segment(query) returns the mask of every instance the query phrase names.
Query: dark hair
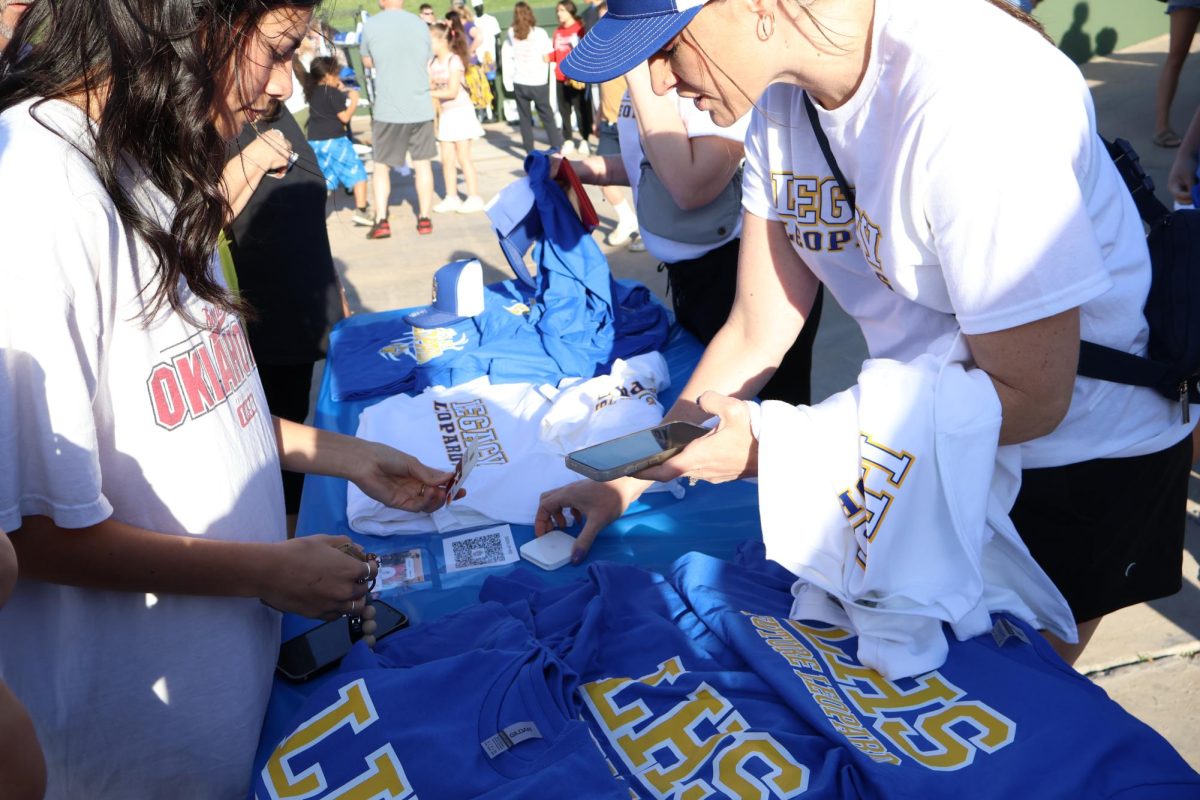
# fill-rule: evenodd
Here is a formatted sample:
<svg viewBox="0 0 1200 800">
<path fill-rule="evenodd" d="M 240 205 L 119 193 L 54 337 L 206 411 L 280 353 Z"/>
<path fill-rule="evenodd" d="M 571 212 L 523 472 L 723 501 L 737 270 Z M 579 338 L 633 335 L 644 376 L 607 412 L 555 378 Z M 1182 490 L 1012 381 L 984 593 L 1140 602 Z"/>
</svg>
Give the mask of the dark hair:
<svg viewBox="0 0 1200 800">
<path fill-rule="evenodd" d="M 340 75 L 340 66 L 336 58 L 325 56 L 313 58 L 309 71 L 305 78 L 303 85 L 306 100 L 310 100 L 313 92 L 318 85 L 330 74 Z"/>
<path fill-rule="evenodd" d="M 247 45 L 264 15 L 273 10 L 312 8 L 317 0 L 41 0 L 30 6 L 7 51 L 15 54 L 30 44 L 35 45 L 0 80 L 0 112 L 28 99 L 39 99 L 30 112 L 34 117 L 41 100 L 96 97 L 101 86 L 108 93 L 101 108 L 88 109 L 100 121 L 90 129 L 91 147 L 80 151 L 91 161 L 126 230 L 146 244 L 155 259 L 153 290 L 143 316 L 146 322 L 165 305 L 196 323 L 184 306 L 181 279 L 198 298 L 229 311 L 242 308 L 210 274 L 211 259 L 229 209 L 220 184 L 227 144 L 218 130 L 213 113 L 238 77 L 235 56 Z M 136 165 L 175 206 L 175 216 L 165 224 L 139 207 L 126 185 L 130 163 Z"/>
<path fill-rule="evenodd" d="M 575 21 L 579 21 L 578 8 L 573 0 L 559 0 L 556 5 L 564 8 Z"/>
<path fill-rule="evenodd" d="M 447 12 L 446 21 L 433 23 L 430 28 L 431 34 L 439 35 L 447 41 L 451 51 L 455 55 L 461 60 L 465 69 L 470 57 L 470 52 L 464 27 L 461 20 L 454 11 Z"/>
<path fill-rule="evenodd" d="M 512 26 L 514 37 L 519 40 L 523 40 L 527 38 L 531 30 L 537 26 L 537 22 L 536 17 L 531 7 L 524 0 L 520 0 L 515 3 L 513 11 Z"/>
<path fill-rule="evenodd" d="M 419 7 L 419 11 L 422 12 L 427 11 L 425 10 L 433 11 L 433 6 L 428 3 L 422 3 Z"/>
</svg>

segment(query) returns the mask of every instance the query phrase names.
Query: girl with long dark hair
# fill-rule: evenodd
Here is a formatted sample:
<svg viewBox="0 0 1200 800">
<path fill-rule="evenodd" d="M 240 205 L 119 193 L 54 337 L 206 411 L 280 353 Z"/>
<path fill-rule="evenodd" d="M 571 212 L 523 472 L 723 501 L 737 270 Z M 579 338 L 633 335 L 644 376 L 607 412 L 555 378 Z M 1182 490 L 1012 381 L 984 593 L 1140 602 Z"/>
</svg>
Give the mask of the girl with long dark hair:
<svg viewBox="0 0 1200 800">
<path fill-rule="evenodd" d="M 0 273 L 0 529 L 8 530 L 20 561 L 20 580 L 0 622 L 0 676 L 28 706 L 47 759 L 50 798 L 244 797 L 278 652 L 280 610 L 329 619 L 361 610 L 374 565 L 337 550 L 344 537 L 286 538 L 279 467 L 346 477 L 394 506 L 430 510 L 446 499 L 439 485 L 450 478 L 394 450 L 270 417 L 235 299 L 214 267 L 213 250 L 230 213 L 222 177 L 228 140 L 291 92 L 291 59 L 311 16 L 311 0 L 38 0 L 17 27 L 6 53 L 23 53 L 0 82 L 0 213 L 5 251 Z M 275 136 L 246 167 L 277 173 L 292 161 L 285 139 Z"/>
</svg>

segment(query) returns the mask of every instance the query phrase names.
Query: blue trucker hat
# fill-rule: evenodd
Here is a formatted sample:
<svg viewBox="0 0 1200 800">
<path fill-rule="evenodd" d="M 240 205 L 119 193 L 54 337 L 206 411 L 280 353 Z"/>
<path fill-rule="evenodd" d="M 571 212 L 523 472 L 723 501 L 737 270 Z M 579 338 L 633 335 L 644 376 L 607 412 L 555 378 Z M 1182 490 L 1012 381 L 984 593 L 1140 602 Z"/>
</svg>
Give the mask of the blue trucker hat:
<svg viewBox="0 0 1200 800">
<path fill-rule="evenodd" d="M 589 83 L 600 83 L 623 75 L 661 49 L 690 22 L 707 0 L 608 0 L 608 11 L 587 33 L 561 64 L 562 72 L 573 79 Z"/>
<path fill-rule="evenodd" d="M 474 259 L 465 259 L 452 262 L 438 269 L 434 275 L 431 305 L 405 315 L 403 319 L 415 328 L 433 328 L 451 325 L 482 313 L 484 309 L 484 294 L 481 262 Z"/>
<path fill-rule="evenodd" d="M 536 280 L 527 265 L 525 256 L 535 243 L 543 237 L 543 231 L 533 191 L 527 176 L 511 183 L 488 203 L 486 212 L 499 241 L 501 248 L 517 279 L 533 290 L 536 285 Z"/>
</svg>

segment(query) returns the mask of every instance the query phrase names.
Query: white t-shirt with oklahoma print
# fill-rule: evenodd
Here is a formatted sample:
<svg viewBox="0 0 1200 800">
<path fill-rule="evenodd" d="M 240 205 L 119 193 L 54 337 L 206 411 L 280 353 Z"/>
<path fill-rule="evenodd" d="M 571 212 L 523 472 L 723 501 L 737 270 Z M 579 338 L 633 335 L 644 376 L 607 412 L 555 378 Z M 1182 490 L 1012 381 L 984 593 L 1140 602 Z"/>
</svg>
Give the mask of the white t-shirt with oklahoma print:
<svg viewBox="0 0 1200 800">
<path fill-rule="evenodd" d="M 83 115 L 66 103 L 22 104 L 0 114 L 0 218 L 5 231 L 0 269 L 0 527 L 12 532 L 30 515 L 50 516 L 61 528 L 83 528 L 110 518 L 167 535 L 269 543 L 285 539 L 285 524 L 276 445 L 269 414 L 241 321 L 189 296 L 188 306 L 199 327 L 166 310 L 145 325 L 143 313 L 154 271 L 150 253 L 121 227 L 114 205 L 81 152 Z M 245 796 L 279 642 L 279 616 L 254 599 L 166 596 L 93 590 L 22 580 L 0 616 L 0 674 L 30 709 L 48 762 L 49 798 L 205 798 Z M 144 181 L 136 183 L 139 204 L 166 221 L 172 212 L 169 202 Z"/>
<path fill-rule="evenodd" d="M 981 334 L 1011 328 L 1079 307 L 1083 339 L 1144 354 L 1149 334 L 1141 311 L 1149 285 L 1149 259 L 1136 209 L 1097 134 L 1092 99 L 1077 67 L 1034 31 L 988 3 L 957 0 L 876 0 L 869 62 L 860 86 L 842 107 L 817 110 L 833 154 L 856 195 L 857 214 L 852 214 L 814 137 L 798 86 L 772 85 L 758 103 L 747 138 L 743 204 L 749 213 L 783 223 L 795 250 L 862 329 L 872 357 L 912 360 L 947 331 Z M 1067 417 L 1053 433 L 1022 445 L 1024 467 L 1045 467 L 1097 458 L 1147 454 L 1173 444 L 1188 433 L 1178 406 L 1147 389 L 1078 378 Z M 988 31 L 986 36 L 964 36 L 963 31 Z"/>
</svg>

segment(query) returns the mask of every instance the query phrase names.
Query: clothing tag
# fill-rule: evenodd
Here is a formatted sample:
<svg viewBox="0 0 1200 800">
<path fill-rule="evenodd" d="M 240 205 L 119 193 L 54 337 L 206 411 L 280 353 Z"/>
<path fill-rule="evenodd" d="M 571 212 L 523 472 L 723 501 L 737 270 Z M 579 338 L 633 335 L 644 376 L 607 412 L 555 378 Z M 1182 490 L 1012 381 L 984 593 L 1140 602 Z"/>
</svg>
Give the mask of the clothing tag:
<svg viewBox="0 0 1200 800">
<path fill-rule="evenodd" d="M 992 633 L 994 639 L 998 647 L 1003 647 L 1010 638 L 1016 638 L 1028 645 L 1030 641 L 1025 632 L 1004 618 L 999 618 L 993 626 Z"/>
<path fill-rule="evenodd" d="M 543 738 L 535 723 L 531 721 L 523 721 L 508 726 L 494 736 L 490 737 L 480 744 L 489 758 L 494 758 L 519 743 L 530 739 Z"/>
</svg>

